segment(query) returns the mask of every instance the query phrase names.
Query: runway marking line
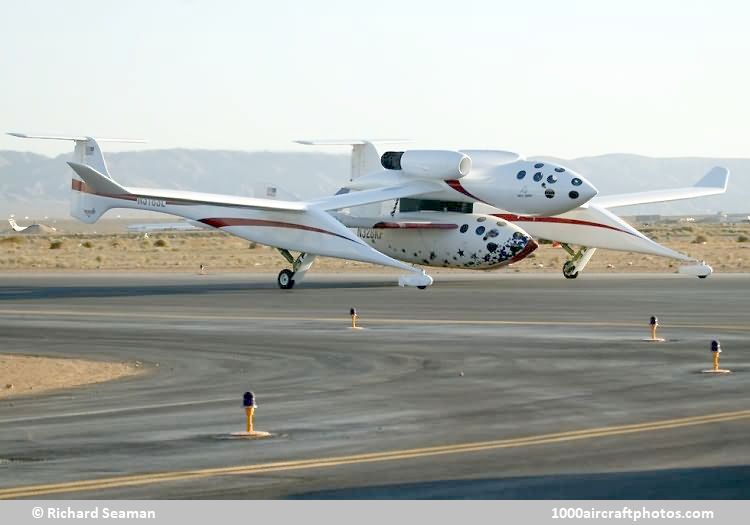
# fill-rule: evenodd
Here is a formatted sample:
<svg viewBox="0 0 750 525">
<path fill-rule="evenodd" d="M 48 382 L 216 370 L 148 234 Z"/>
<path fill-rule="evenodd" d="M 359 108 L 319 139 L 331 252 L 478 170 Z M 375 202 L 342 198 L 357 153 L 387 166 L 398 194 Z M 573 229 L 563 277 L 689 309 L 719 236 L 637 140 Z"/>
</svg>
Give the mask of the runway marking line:
<svg viewBox="0 0 750 525">
<path fill-rule="evenodd" d="M 126 319 L 171 320 L 234 321 L 272 321 L 336 323 L 340 324 L 345 317 L 267 316 L 223 316 L 211 315 L 122 312 L 81 311 L 69 310 L 34 310 L 0 309 L 0 315 L 35 315 L 69 317 L 101 317 Z M 410 325 L 429 324 L 478 325 L 556 326 L 643 327 L 644 323 L 609 321 L 577 321 L 560 319 L 531 321 L 523 320 L 420 319 L 386 318 L 366 318 L 366 323 L 373 324 L 406 324 Z M 750 325 L 734 325 L 675 323 L 667 325 L 662 325 L 662 329 L 667 328 L 689 328 L 734 331 L 750 331 Z"/>
<path fill-rule="evenodd" d="M 540 445 L 655 431 L 739 420 L 750 418 L 750 410 L 738 411 L 634 424 L 621 425 L 489 441 L 370 453 L 333 457 L 265 463 L 250 465 L 143 474 L 48 484 L 23 486 L 0 489 L 0 499 L 12 499 L 62 493 L 109 489 L 177 481 L 185 481 L 232 475 L 260 474 L 296 470 L 314 469 L 347 465 L 413 459 L 418 458 Z"/>
</svg>

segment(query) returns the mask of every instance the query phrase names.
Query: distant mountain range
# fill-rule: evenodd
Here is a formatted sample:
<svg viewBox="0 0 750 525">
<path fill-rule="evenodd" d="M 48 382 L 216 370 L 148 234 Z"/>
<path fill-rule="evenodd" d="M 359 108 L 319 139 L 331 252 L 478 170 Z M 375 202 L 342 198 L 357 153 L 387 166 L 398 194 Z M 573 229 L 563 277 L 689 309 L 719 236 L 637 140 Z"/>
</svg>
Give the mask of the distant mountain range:
<svg viewBox="0 0 750 525">
<path fill-rule="evenodd" d="M 317 153 L 218 151 L 171 149 L 106 154 L 106 158 L 113 177 L 125 185 L 144 187 L 160 187 L 262 197 L 268 184 L 278 187 L 280 198 L 288 192 L 302 199 L 332 194 L 347 181 L 349 173 L 349 156 Z M 692 200 L 617 209 L 619 214 L 703 215 L 720 212 L 737 213 L 750 212 L 750 159 L 690 158 L 653 158 L 628 154 L 609 154 L 569 160 L 546 158 L 572 168 L 590 179 L 603 194 L 640 191 L 692 185 L 713 166 L 720 165 L 731 169 L 729 191 L 724 195 Z M 67 217 L 71 171 L 65 163 L 71 156 L 63 155 L 53 158 L 24 152 L 0 151 L 0 216 L 15 214 L 20 217 Z"/>
</svg>

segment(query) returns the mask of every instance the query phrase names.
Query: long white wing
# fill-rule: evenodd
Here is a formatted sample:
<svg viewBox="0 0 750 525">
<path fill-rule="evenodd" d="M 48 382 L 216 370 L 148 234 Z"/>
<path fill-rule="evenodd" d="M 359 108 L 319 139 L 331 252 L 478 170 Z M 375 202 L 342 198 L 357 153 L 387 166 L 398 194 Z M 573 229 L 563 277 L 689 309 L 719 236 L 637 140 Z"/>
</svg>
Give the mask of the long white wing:
<svg viewBox="0 0 750 525">
<path fill-rule="evenodd" d="M 358 191 L 342 194 L 316 200 L 309 202 L 309 205 L 323 210 L 334 210 L 364 205 L 374 203 L 420 195 L 442 190 L 442 188 L 438 183 L 429 181 L 416 181 L 403 184 L 370 190 Z"/>
<path fill-rule="evenodd" d="M 311 201 L 283 201 L 201 193 L 176 190 L 124 187 L 89 166 L 72 162 L 67 162 L 92 191 L 104 195 L 118 195 L 129 194 L 202 204 L 227 205 L 261 209 L 300 212 L 313 208 L 324 211 L 341 209 L 428 193 L 441 190 L 438 183 L 427 181 L 416 181 L 388 187 L 342 194 Z"/>
<path fill-rule="evenodd" d="M 726 192 L 730 172 L 727 168 L 717 166 L 712 169 L 699 181 L 693 187 L 660 190 L 603 196 L 597 196 L 589 203 L 602 208 L 607 208 L 669 201 L 714 195 Z"/>
</svg>

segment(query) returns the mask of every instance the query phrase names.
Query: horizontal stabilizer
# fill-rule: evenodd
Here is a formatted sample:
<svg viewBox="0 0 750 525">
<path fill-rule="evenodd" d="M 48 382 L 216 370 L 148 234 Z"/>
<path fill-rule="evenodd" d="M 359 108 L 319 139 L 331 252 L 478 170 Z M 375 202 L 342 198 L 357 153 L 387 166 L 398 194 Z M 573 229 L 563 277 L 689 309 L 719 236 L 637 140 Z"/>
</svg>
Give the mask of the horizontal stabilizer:
<svg viewBox="0 0 750 525">
<path fill-rule="evenodd" d="M 7 132 L 8 135 L 20 138 L 37 139 L 62 140 L 83 141 L 87 141 L 90 137 L 83 136 L 61 135 L 35 135 L 13 132 Z M 147 141 L 139 139 L 117 138 L 97 138 L 96 140 L 100 142 L 138 143 L 144 143 Z"/>
<path fill-rule="evenodd" d="M 412 142 L 408 139 L 323 139 L 321 140 L 315 139 L 309 140 L 296 140 L 295 142 L 299 144 L 308 145 L 333 146 L 340 145 L 362 145 L 370 143 L 372 144 L 381 143 L 401 143 Z"/>
<path fill-rule="evenodd" d="M 712 169 L 699 181 L 691 187 L 650 191 L 595 197 L 590 204 L 603 208 L 609 208 L 669 201 L 701 197 L 725 193 L 727 188 L 729 176 L 729 169 L 717 166 Z"/>
<path fill-rule="evenodd" d="M 98 194 L 107 195 L 118 195 L 129 194 L 129 191 L 112 180 L 89 166 L 72 162 L 67 163 L 76 173 L 92 190 Z"/>
</svg>

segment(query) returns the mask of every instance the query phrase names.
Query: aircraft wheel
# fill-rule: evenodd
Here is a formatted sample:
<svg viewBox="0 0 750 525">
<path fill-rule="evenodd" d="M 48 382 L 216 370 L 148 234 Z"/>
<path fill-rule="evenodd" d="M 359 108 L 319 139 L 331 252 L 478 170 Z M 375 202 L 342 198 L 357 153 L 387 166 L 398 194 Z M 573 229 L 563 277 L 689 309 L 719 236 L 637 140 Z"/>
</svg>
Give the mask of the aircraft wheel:
<svg viewBox="0 0 750 525">
<path fill-rule="evenodd" d="M 579 272 L 573 271 L 575 267 L 573 263 L 569 261 L 566 261 L 563 266 L 562 272 L 565 278 L 569 279 L 573 279 L 577 278 Z"/>
<path fill-rule="evenodd" d="M 417 286 L 418 289 L 423 290 L 427 288 L 427 286 Z"/>
<path fill-rule="evenodd" d="M 277 281 L 280 288 L 283 289 L 290 289 L 294 287 L 295 281 L 293 280 L 294 272 L 288 269 L 284 269 L 279 273 Z"/>
<path fill-rule="evenodd" d="M 699 275 L 698 277 L 699 279 L 703 279 L 707 278 L 707 275 Z"/>
</svg>

